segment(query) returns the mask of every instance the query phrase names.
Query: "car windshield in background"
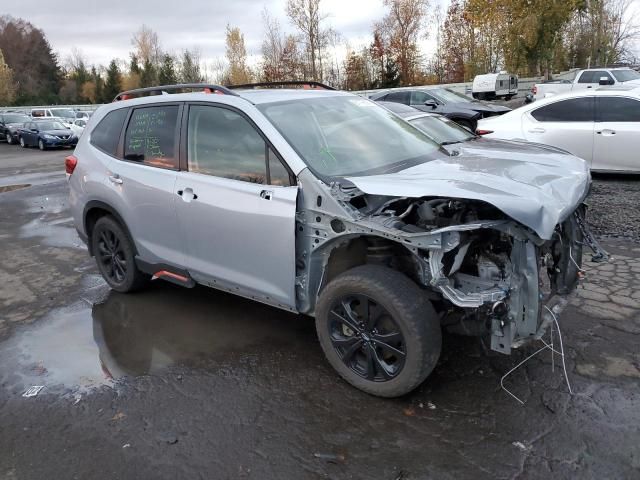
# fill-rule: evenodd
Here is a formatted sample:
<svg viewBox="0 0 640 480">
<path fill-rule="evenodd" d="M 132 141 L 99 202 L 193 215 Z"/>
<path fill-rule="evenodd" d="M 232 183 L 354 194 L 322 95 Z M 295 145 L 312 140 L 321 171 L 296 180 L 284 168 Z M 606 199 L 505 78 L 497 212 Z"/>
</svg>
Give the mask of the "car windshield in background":
<svg viewBox="0 0 640 480">
<path fill-rule="evenodd" d="M 40 130 L 44 131 L 49 130 L 65 130 L 66 128 L 62 123 L 58 122 L 36 122 L 36 127 Z"/>
<path fill-rule="evenodd" d="M 439 149 L 438 145 L 415 128 L 386 109 L 368 100 L 351 96 L 337 96 L 262 104 L 257 106 L 288 141 L 311 169 L 322 177 L 353 176 L 393 172 L 433 159 Z"/>
<path fill-rule="evenodd" d="M 618 82 L 623 82 L 640 79 L 640 73 L 630 69 L 628 70 L 612 70 L 611 72 Z"/>
<path fill-rule="evenodd" d="M 448 119 L 434 116 L 422 116 L 408 121 L 417 127 L 441 145 L 463 142 L 476 137 L 467 130 L 459 126 L 454 122 Z"/>
<path fill-rule="evenodd" d="M 442 88 L 437 88 L 435 89 L 429 89 L 428 93 L 432 95 L 446 103 L 461 102 L 469 102 L 473 101 L 473 99 L 463 94 L 454 91 L 450 89 Z"/>
<path fill-rule="evenodd" d="M 59 108 L 55 108 L 57 109 L 51 109 L 51 112 L 53 116 L 55 116 L 63 118 L 68 118 L 75 119 L 75 113 L 73 110 L 69 109 Z"/>
<path fill-rule="evenodd" d="M 6 124 L 19 123 L 24 123 L 30 120 L 28 116 L 24 115 L 5 115 L 3 116 L 3 120 Z"/>
</svg>

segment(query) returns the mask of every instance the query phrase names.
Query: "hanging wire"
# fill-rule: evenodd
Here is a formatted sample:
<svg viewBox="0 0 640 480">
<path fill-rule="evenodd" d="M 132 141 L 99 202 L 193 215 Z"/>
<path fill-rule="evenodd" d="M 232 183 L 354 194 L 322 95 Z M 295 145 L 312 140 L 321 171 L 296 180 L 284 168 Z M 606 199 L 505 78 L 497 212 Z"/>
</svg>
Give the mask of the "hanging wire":
<svg viewBox="0 0 640 480">
<path fill-rule="evenodd" d="M 545 342 L 544 339 L 540 339 L 544 346 L 540 348 L 520 362 L 501 377 L 500 384 L 502 389 L 508 394 L 521 404 L 524 405 L 525 402 L 523 401 L 508 389 L 505 387 L 504 382 L 506 378 L 535 356 L 546 350 L 551 350 L 552 372 L 554 371 L 554 355 L 557 354 L 561 356 L 564 376 L 570 394 L 573 395 L 573 393 L 568 376 L 565 360 L 565 356 L 561 331 L 557 318 L 553 311 L 546 306 L 543 307 L 551 314 L 558 333 L 558 339 L 560 347 L 560 352 L 554 348 L 553 329 L 553 324 L 551 325 L 550 336 L 550 343 Z"/>
</svg>

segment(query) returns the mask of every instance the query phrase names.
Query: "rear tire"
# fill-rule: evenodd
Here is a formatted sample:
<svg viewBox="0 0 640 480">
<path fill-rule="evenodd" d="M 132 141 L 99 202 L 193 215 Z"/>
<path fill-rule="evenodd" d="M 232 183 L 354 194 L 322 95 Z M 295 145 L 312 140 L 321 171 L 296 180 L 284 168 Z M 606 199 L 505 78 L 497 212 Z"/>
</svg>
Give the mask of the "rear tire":
<svg viewBox="0 0 640 480">
<path fill-rule="evenodd" d="M 406 276 L 392 269 L 373 265 L 364 265 L 344 272 L 329 283 L 320 294 L 316 308 L 316 329 L 321 346 L 328 361 L 343 379 L 360 390 L 381 397 L 398 397 L 411 391 L 423 382 L 436 365 L 441 351 L 441 329 L 438 316 L 422 290 Z"/>
<path fill-rule="evenodd" d="M 135 262 L 135 250 L 132 242 L 122 226 L 112 216 L 105 216 L 98 219 L 93 229 L 91 237 L 92 247 L 99 270 L 105 280 L 113 290 L 123 293 L 133 292 L 146 286 L 150 279 L 149 275 L 145 274 L 138 269 Z"/>
<path fill-rule="evenodd" d="M 6 133 L 5 139 L 6 137 L 6 142 L 10 145 L 14 144 L 12 136 L 10 133 Z"/>
</svg>

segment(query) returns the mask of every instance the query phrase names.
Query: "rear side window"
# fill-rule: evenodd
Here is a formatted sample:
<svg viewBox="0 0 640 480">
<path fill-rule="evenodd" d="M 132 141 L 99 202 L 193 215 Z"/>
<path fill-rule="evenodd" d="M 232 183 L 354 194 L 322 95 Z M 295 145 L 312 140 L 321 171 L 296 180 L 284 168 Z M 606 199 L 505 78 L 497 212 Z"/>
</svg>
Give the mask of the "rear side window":
<svg viewBox="0 0 640 480">
<path fill-rule="evenodd" d="M 635 100 L 623 97 L 607 97 L 598 97 L 598 121 L 603 122 L 640 122 L 640 101 Z"/>
<path fill-rule="evenodd" d="M 178 161 L 176 153 L 176 127 L 179 107 L 175 104 L 150 107 L 138 108 L 133 111 L 126 130 L 124 148 L 124 159 L 157 167 L 174 169 L 178 169 Z"/>
<path fill-rule="evenodd" d="M 577 98 L 560 101 L 544 106 L 532 111 L 531 114 L 535 119 L 541 122 L 592 122 L 595 120 L 594 103 L 594 97 Z"/>
<path fill-rule="evenodd" d="M 91 133 L 90 143 L 96 147 L 109 155 L 116 156 L 119 140 L 123 125 L 127 115 L 128 109 L 125 108 L 112 111 L 107 114 L 93 130 Z"/>
</svg>

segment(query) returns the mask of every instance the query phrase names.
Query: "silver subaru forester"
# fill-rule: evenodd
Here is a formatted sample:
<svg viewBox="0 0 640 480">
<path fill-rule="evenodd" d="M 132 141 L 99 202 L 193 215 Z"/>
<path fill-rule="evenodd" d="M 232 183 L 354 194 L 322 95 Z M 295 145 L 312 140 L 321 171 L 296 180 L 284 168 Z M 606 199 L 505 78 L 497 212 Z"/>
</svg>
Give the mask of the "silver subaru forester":
<svg viewBox="0 0 640 480">
<path fill-rule="evenodd" d="M 403 395 L 422 383 L 436 365 L 441 350 L 441 329 L 489 337 L 492 349 L 503 353 L 543 335 L 562 309 L 580 277 L 583 244 L 595 244 L 585 225 L 583 203 L 590 187 L 590 173 L 584 161 L 557 149 L 510 144 L 493 157 L 445 149 L 418 129 L 372 101 L 314 83 L 305 83 L 302 88 L 230 88 L 211 85 L 163 86 L 124 92 L 92 115 L 73 155 L 65 160 L 70 187 L 70 203 L 77 229 L 111 289 L 128 293 L 157 278 L 185 286 L 206 285 L 293 312 L 315 316 L 319 340 L 329 362 L 347 382 L 371 394 L 388 397 Z"/>
</svg>

